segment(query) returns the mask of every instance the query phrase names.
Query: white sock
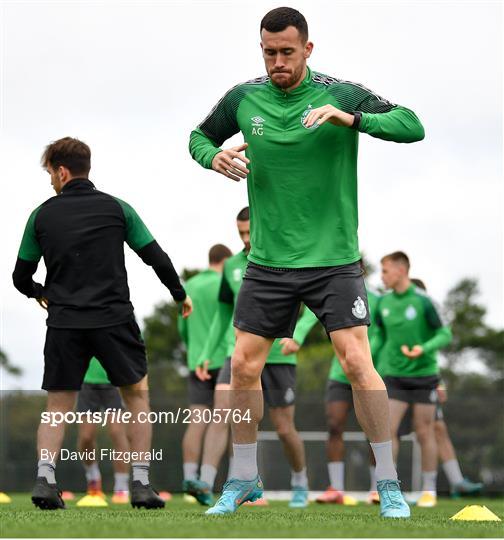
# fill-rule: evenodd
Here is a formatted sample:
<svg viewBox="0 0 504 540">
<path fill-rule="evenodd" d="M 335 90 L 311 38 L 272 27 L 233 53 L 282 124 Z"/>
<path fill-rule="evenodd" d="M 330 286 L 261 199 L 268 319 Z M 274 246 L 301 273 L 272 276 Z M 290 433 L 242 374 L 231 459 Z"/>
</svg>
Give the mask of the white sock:
<svg viewBox="0 0 504 540">
<path fill-rule="evenodd" d="M 45 460 L 38 460 L 38 466 L 37 477 L 45 477 L 49 484 L 56 484 L 55 475 L 55 469 L 56 465 L 54 462 Z"/>
<path fill-rule="evenodd" d="M 202 464 L 200 472 L 200 480 L 207 483 L 212 489 L 213 487 L 217 473 L 216 467 L 206 464 Z"/>
<path fill-rule="evenodd" d="M 335 489 L 339 491 L 344 491 L 344 478 L 345 462 L 328 462 L 328 470 L 330 481 L 330 486 Z"/>
<path fill-rule="evenodd" d="M 295 487 L 308 488 L 308 483 L 306 466 L 301 471 L 297 472 L 293 470 L 291 470 L 291 487 Z"/>
<path fill-rule="evenodd" d="M 392 448 L 392 441 L 386 441 L 377 443 L 369 442 L 375 458 L 376 466 L 375 470 L 376 472 L 376 478 L 377 482 L 383 480 L 397 480 L 398 478 L 396 469 L 393 461 Z"/>
<path fill-rule="evenodd" d="M 233 455 L 229 456 L 228 472 L 227 476 L 227 480 L 229 480 L 232 478 L 233 478 L 234 457 Z"/>
<path fill-rule="evenodd" d="M 100 481 L 101 479 L 101 475 L 99 467 L 97 462 L 96 461 L 88 465 L 84 463 L 84 465 L 86 480 L 89 484 L 91 482 Z"/>
<path fill-rule="evenodd" d="M 129 490 L 129 473 L 116 473 L 118 472 L 114 473 L 114 490 L 115 492 L 120 491 L 124 491 L 128 492 Z"/>
<path fill-rule="evenodd" d="M 450 459 L 452 460 L 445 461 L 442 465 L 444 472 L 449 482 L 451 487 L 453 487 L 461 483 L 464 479 L 457 459 Z"/>
<path fill-rule="evenodd" d="M 233 453 L 234 457 L 233 468 L 233 477 L 239 480 L 252 480 L 256 478 L 258 474 L 257 461 L 257 443 L 243 444 L 233 444 Z"/>
<path fill-rule="evenodd" d="M 149 472 L 150 462 L 132 462 L 133 481 L 138 481 L 144 485 L 149 484 Z"/>
<path fill-rule="evenodd" d="M 375 466 L 370 465 L 369 467 L 370 477 L 370 491 L 377 491 L 376 469 Z"/>
<path fill-rule="evenodd" d="M 437 470 L 433 471 L 422 471 L 422 491 L 427 491 L 435 495 L 437 486 Z"/>
<path fill-rule="evenodd" d="M 196 480 L 198 475 L 198 463 L 190 462 L 184 462 L 183 465 L 184 480 Z"/>
</svg>

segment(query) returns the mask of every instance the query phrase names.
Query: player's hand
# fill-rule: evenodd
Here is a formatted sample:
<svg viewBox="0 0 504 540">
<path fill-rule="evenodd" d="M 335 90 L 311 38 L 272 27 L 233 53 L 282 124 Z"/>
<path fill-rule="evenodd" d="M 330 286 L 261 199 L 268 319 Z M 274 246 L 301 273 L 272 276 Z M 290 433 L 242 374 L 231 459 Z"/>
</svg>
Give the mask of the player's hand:
<svg viewBox="0 0 504 540">
<path fill-rule="evenodd" d="M 448 398 L 447 393 L 446 387 L 442 385 L 441 385 L 436 388 L 439 403 L 442 404 L 446 403 Z"/>
<path fill-rule="evenodd" d="M 44 309 L 47 310 L 48 308 L 48 302 L 47 298 L 43 297 L 36 299 L 37 303 Z"/>
<path fill-rule="evenodd" d="M 280 341 L 281 347 L 282 345 L 281 351 L 283 355 L 288 355 L 299 352 L 300 346 L 294 339 L 290 338 L 282 338 Z"/>
<path fill-rule="evenodd" d="M 179 305 L 181 312 L 183 318 L 186 318 L 190 316 L 193 311 L 193 306 L 191 298 L 187 295 L 185 299 L 183 302 L 179 303 Z"/>
<path fill-rule="evenodd" d="M 229 149 L 227 149 L 222 151 L 215 155 L 212 161 L 212 169 L 217 172 L 237 182 L 246 178 L 250 171 L 246 167 L 251 161 L 242 153 L 248 146 L 247 142 L 243 144 Z"/>
<path fill-rule="evenodd" d="M 407 345 L 403 345 L 401 348 L 401 352 L 407 357 L 411 359 L 415 359 L 422 355 L 423 353 L 423 348 L 419 345 L 414 345 L 410 350 Z"/>
<path fill-rule="evenodd" d="M 319 126 L 328 121 L 333 125 L 351 127 L 354 121 L 354 115 L 345 112 L 329 104 L 324 106 L 314 109 L 307 115 L 303 122 L 305 127 L 309 128 L 316 124 Z"/>
<path fill-rule="evenodd" d="M 199 380 L 204 381 L 208 380 L 212 378 L 210 374 L 208 372 L 209 361 L 205 360 L 202 365 L 198 365 L 195 370 L 196 375 Z"/>
</svg>

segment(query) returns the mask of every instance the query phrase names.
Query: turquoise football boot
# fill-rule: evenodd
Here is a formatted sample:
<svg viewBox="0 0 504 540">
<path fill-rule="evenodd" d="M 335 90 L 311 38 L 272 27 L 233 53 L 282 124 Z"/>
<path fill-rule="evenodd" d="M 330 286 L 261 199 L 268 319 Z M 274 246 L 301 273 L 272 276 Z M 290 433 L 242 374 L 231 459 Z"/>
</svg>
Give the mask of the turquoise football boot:
<svg viewBox="0 0 504 540">
<path fill-rule="evenodd" d="M 463 481 L 455 485 L 451 490 L 451 497 L 455 499 L 465 495 L 478 495 L 484 487 L 482 483 L 478 482 L 473 482 L 466 478 L 464 478 Z"/>
<path fill-rule="evenodd" d="M 308 496 L 309 494 L 308 489 L 300 486 L 292 486 L 292 496 L 288 506 L 291 508 L 306 508 L 308 505 Z"/>
<path fill-rule="evenodd" d="M 206 515 L 223 515 L 233 513 L 237 510 L 239 506 L 248 501 L 253 502 L 263 496 L 263 483 L 258 475 L 254 480 L 250 481 L 231 479 L 224 484 L 221 497 L 217 500 L 216 504 L 205 512 Z"/>
<path fill-rule="evenodd" d="M 408 505 L 404 499 L 400 488 L 400 484 L 398 480 L 382 480 L 377 483 L 377 488 L 379 496 L 381 511 L 380 516 L 386 518 L 409 518 L 411 513 Z"/>
<path fill-rule="evenodd" d="M 206 506 L 211 506 L 213 502 L 213 497 L 212 493 L 211 488 L 206 482 L 200 480 L 194 479 L 196 480 L 184 480 L 183 485 L 183 491 L 187 494 L 193 496 L 201 505 Z"/>
</svg>

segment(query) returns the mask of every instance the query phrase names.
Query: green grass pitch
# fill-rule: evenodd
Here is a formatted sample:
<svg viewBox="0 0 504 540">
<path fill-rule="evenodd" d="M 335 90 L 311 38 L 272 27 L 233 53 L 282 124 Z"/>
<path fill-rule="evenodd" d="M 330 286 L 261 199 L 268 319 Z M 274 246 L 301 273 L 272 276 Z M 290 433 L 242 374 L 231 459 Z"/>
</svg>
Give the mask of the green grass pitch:
<svg viewBox="0 0 504 540">
<path fill-rule="evenodd" d="M 479 537 L 498 538 L 504 536 L 504 522 L 477 522 L 449 521 L 450 517 L 467 504 L 484 504 L 502 519 L 504 518 L 504 499 L 465 499 L 454 501 L 441 499 L 435 509 L 412 508 L 412 518 L 408 520 L 383 520 L 378 517 L 379 508 L 362 504 L 355 506 L 318 505 L 312 502 L 307 510 L 290 510 L 285 502 L 271 502 L 268 507 L 243 507 L 234 515 L 222 517 L 210 517 L 203 514 L 203 508 L 198 505 L 184 502 L 180 496 L 175 496 L 166 506 L 165 510 L 134 510 L 128 505 L 110 505 L 106 508 L 77 508 L 74 501 L 67 502 L 67 511 L 42 511 L 34 508 L 28 494 L 12 495 L 12 504 L 0 504 L 0 537 L 291 537 Z"/>
</svg>

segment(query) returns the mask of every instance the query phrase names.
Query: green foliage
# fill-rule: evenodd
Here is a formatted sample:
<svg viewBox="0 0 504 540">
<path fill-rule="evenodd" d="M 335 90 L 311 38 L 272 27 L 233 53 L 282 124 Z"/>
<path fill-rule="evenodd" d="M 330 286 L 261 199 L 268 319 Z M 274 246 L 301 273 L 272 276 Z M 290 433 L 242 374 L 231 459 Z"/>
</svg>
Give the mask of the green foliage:
<svg viewBox="0 0 504 540">
<path fill-rule="evenodd" d="M 471 351 L 477 354 L 478 358 L 483 361 L 494 378 L 504 379 L 504 331 L 491 328 L 485 322 L 486 308 L 476 302 L 480 293 L 477 279 L 464 278 L 449 291 L 444 305 L 453 334 L 453 341 L 445 350 L 449 369 L 454 369 L 461 360 L 461 353 Z"/>
<path fill-rule="evenodd" d="M 479 294 L 479 289 L 477 280 L 467 278 L 462 280 L 449 291 L 445 303 L 445 310 L 449 319 L 453 334 L 453 340 L 448 349 L 451 352 L 458 352 L 465 348 L 474 346 L 474 338 L 481 336 L 485 333 L 486 327 L 483 319 L 486 313 L 486 309 L 483 306 L 476 303 L 476 298 Z"/>
<path fill-rule="evenodd" d="M 173 302 L 162 302 L 156 305 L 152 314 L 144 319 L 144 331 L 143 333 L 146 344 L 147 352 L 150 363 L 155 364 L 162 362 L 181 363 L 184 359 L 183 345 L 178 332 L 177 326 L 178 306 Z"/>
<path fill-rule="evenodd" d="M 10 363 L 8 358 L 6 354 L 0 348 L 0 368 L 5 369 L 6 372 L 12 375 L 16 376 L 20 376 L 22 373 L 22 369 Z"/>
</svg>

